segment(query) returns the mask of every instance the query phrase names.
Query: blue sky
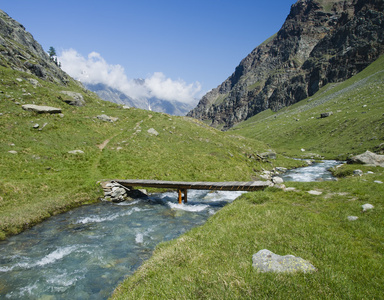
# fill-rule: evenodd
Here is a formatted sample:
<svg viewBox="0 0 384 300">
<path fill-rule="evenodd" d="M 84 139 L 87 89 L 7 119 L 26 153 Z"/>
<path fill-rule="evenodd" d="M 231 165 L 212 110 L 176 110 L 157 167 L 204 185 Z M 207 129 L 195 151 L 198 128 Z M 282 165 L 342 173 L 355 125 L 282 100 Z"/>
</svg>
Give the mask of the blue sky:
<svg viewBox="0 0 384 300">
<path fill-rule="evenodd" d="M 53 45 L 59 56 L 72 48 L 78 59 L 83 58 L 83 62 L 89 64 L 96 59 L 88 58 L 89 54 L 96 53 L 98 62 L 124 73 L 127 80 L 138 78 L 156 78 L 170 83 L 177 82 L 181 84 L 180 88 L 190 87 L 190 92 L 196 97 L 217 86 L 232 74 L 239 62 L 257 46 L 280 29 L 296 0 L 271 0 L 267 1 L 247 0 L 196 0 L 192 1 L 180 0 L 113 0 L 109 1 L 93 0 L 68 0 L 64 1 L 40 0 L 5 0 L 0 4 L 0 8 L 23 25 L 46 50 Z"/>
</svg>

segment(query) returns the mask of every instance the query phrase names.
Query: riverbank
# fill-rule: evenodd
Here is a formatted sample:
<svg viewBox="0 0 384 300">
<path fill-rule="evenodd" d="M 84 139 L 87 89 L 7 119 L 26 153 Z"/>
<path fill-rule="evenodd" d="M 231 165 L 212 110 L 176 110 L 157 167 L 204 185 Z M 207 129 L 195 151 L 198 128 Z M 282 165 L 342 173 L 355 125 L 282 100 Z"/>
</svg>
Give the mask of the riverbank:
<svg viewBox="0 0 384 300">
<path fill-rule="evenodd" d="M 381 288 L 384 282 L 383 255 L 384 229 L 382 225 L 384 184 L 384 173 L 382 168 L 358 166 L 365 175 L 342 178 L 337 181 L 304 183 L 286 183 L 294 191 L 287 191 L 271 188 L 262 193 L 257 192 L 245 194 L 213 216 L 202 226 L 194 229 L 175 240 L 159 245 L 156 249 L 152 258 L 145 262 L 134 275 L 130 277 L 116 289 L 112 299 L 215 299 L 286 298 L 288 294 L 291 299 L 317 299 L 321 298 L 344 299 L 378 298 L 382 296 Z M 252 255 L 262 249 L 267 249 L 279 255 L 291 254 L 308 260 L 317 268 L 317 272 L 310 274 L 288 274 L 258 273 L 252 266 Z M 363 213 L 361 205 L 371 203 L 375 209 Z M 358 216 L 357 221 L 349 221 L 348 216 Z M 307 193 L 315 190 L 319 193 Z"/>
</svg>

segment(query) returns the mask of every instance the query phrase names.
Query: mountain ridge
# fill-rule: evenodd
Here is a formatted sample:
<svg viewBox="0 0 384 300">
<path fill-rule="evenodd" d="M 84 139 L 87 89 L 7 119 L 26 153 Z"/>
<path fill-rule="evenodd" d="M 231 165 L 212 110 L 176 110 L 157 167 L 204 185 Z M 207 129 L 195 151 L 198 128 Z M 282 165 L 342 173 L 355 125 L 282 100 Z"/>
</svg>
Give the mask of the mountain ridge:
<svg viewBox="0 0 384 300">
<path fill-rule="evenodd" d="M 214 127 L 226 130 L 256 114 L 270 108 L 274 111 L 293 104 L 312 95 L 329 82 L 339 82 L 347 79 L 359 72 L 384 53 L 384 25 L 383 2 L 375 0 L 322 1 L 310 0 L 300 0 L 291 6 L 291 11 L 282 27 L 277 34 L 258 46 L 246 57 L 239 64 L 232 75 L 216 88 L 207 93 L 200 101 L 196 108 L 190 111 L 187 115 L 201 120 Z"/>
</svg>

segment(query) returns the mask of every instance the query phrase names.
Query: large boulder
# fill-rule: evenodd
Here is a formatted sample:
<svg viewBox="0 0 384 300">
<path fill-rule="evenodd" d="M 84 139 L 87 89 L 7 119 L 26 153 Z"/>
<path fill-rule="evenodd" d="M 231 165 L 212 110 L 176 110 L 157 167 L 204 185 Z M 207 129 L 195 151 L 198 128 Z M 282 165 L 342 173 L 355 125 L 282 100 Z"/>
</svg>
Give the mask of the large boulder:
<svg viewBox="0 0 384 300">
<path fill-rule="evenodd" d="M 64 102 L 70 105 L 77 106 L 84 106 L 85 104 L 85 102 L 82 94 L 80 93 L 69 91 L 62 91 L 60 92 L 64 95 L 62 99 Z"/>
<path fill-rule="evenodd" d="M 347 161 L 347 163 L 352 164 L 352 163 L 363 164 L 371 165 L 375 166 L 379 166 L 384 167 L 384 155 L 379 155 L 374 153 L 367 150 L 365 153 L 358 155 L 355 156 L 351 158 Z"/>
<path fill-rule="evenodd" d="M 317 269 L 310 263 L 302 258 L 291 255 L 281 256 L 274 253 L 266 249 L 260 251 L 253 255 L 252 259 L 253 263 L 252 265 L 257 271 L 262 272 L 290 273 L 297 272 L 305 272 L 303 273 L 315 272 Z"/>
<path fill-rule="evenodd" d="M 63 111 L 59 108 L 58 108 L 47 106 L 42 106 L 31 104 L 25 104 L 27 105 L 22 105 L 22 108 L 27 111 L 33 111 L 39 113 L 47 113 L 51 114 L 60 113 Z"/>
</svg>

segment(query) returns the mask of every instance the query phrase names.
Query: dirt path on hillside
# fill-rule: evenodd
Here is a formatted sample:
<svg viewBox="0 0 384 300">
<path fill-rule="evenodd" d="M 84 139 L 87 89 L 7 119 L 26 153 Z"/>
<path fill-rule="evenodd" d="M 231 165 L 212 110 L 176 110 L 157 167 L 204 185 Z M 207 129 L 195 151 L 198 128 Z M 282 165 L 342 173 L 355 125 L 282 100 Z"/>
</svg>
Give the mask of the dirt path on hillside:
<svg viewBox="0 0 384 300">
<path fill-rule="evenodd" d="M 108 140 L 106 140 L 101 144 L 96 146 L 101 150 L 101 151 L 105 148 L 110 141 L 110 139 L 106 139 Z"/>
</svg>

